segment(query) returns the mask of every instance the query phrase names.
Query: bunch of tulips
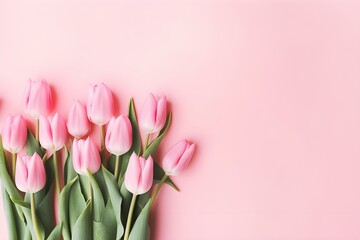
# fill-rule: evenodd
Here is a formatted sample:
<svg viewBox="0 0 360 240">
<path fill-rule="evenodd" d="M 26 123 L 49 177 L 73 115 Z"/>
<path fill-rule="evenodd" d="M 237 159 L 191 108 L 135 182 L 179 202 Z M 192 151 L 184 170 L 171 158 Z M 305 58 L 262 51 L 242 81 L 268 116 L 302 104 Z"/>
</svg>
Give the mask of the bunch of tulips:
<svg viewBox="0 0 360 240">
<path fill-rule="evenodd" d="M 150 93 L 137 118 L 133 99 L 130 99 L 128 113 L 115 117 L 112 91 L 104 84 L 91 85 L 86 106 L 78 100 L 73 103 L 66 120 L 58 113 L 53 114 L 51 89 L 45 80 L 39 81 L 29 80 L 25 91 L 25 111 L 30 121 L 26 121 L 22 115 L 8 116 L 2 128 L 0 147 L 0 176 L 3 186 L 3 199 L 5 211 L 8 222 L 10 239 L 83 239 L 90 240 L 133 239 L 140 240 L 149 238 L 148 220 L 150 211 L 162 185 L 166 183 L 178 190 L 170 177 L 177 175 L 186 168 L 194 153 L 195 145 L 183 139 L 170 149 L 159 164 L 154 160 L 155 154 L 171 122 L 171 113 L 167 108 L 167 99 Z M 92 138 L 95 134 L 89 135 L 94 127 L 100 127 L 100 147 Z M 27 125 L 35 124 L 34 134 Z M 146 136 L 143 142 L 141 135 Z"/>
</svg>

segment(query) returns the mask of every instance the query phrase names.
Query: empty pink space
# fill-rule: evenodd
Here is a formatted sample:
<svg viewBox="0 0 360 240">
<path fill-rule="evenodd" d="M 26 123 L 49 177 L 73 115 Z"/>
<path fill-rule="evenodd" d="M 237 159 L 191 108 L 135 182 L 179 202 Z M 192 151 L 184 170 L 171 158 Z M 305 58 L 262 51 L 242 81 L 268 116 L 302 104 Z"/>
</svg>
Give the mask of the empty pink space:
<svg viewBox="0 0 360 240">
<path fill-rule="evenodd" d="M 244 239 L 259 240 L 320 239 L 360 239 L 360 3 L 356 1 L 208 1 L 33 1 L 0 1 L 0 127 L 8 114 L 23 113 L 22 95 L 27 79 L 46 79 L 52 86 L 56 96 L 56 107 L 65 117 L 74 99 L 86 100 L 89 83 L 105 82 L 116 95 L 117 114 L 125 113 L 129 98 L 134 96 L 136 107 L 141 108 L 149 91 L 168 96 L 173 113 L 173 123 L 160 153 L 160 157 L 180 139 L 187 138 L 197 143 L 196 154 L 187 171 L 174 179 L 181 189 L 179 193 L 166 186 L 161 191 L 150 220 L 152 240 Z M 1 238 L 7 237 L 6 218 L 1 204 L 0 217 Z"/>
</svg>

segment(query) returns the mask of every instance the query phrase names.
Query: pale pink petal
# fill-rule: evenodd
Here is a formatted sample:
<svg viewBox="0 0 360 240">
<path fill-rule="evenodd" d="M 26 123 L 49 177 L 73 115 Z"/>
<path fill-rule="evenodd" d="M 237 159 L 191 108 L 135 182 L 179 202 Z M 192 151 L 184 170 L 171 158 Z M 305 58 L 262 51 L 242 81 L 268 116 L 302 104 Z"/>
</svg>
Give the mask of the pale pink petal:
<svg viewBox="0 0 360 240">
<path fill-rule="evenodd" d="M 186 169 L 190 162 L 193 156 L 195 149 L 195 145 L 193 144 L 191 144 L 185 151 L 178 162 L 178 163 L 173 169 L 169 175 L 173 176 L 177 175 L 183 171 L 185 169 Z"/>
<path fill-rule="evenodd" d="M 154 130 L 156 122 L 156 118 L 157 104 L 156 97 L 151 92 L 147 98 L 141 112 L 140 117 L 140 125 L 143 130 L 148 133 L 152 133 Z"/>
<path fill-rule="evenodd" d="M 45 117 L 41 115 L 39 119 L 39 139 L 41 146 L 48 150 L 53 150 L 53 140 L 51 126 L 49 120 Z"/>
<path fill-rule="evenodd" d="M 130 157 L 127 169 L 125 175 L 125 186 L 130 193 L 137 194 L 138 192 L 139 183 L 141 176 L 141 172 L 139 158 L 134 152 Z"/>
<path fill-rule="evenodd" d="M 28 177 L 27 181 L 28 185 L 28 190 L 30 193 L 34 193 L 40 190 L 45 186 L 46 180 L 46 175 L 44 165 L 42 160 L 40 156 L 36 153 L 34 153 L 34 155 L 29 159 L 27 163 L 28 171 Z"/>
<path fill-rule="evenodd" d="M 157 104 L 156 122 L 154 129 L 154 132 L 159 132 L 164 126 L 166 121 L 167 115 L 167 101 L 166 96 L 162 96 L 164 97 L 161 97 Z"/>
<path fill-rule="evenodd" d="M 25 156 L 22 158 L 18 155 L 16 163 L 15 176 L 15 183 L 18 189 L 23 192 L 28 192 L 28 186 L 27 182 L 28 176 L 28 172 L 27 167 L 24 162 L 23 158 L 28 158 L 26 157 L 30 158 L 29 156 Z"/>
</svg>

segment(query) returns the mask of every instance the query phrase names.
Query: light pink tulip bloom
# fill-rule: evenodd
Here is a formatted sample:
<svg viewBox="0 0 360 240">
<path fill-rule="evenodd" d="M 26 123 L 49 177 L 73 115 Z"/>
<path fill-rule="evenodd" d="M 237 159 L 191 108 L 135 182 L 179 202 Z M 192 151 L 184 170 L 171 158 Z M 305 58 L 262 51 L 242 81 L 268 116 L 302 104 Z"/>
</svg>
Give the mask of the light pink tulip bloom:
<svg viewBox="0 0 360 240">
<path fill-rule="evenodd" d="M 188 165 L 194 153 L 195 147 L 195 145 L 190 143 L 186 140 L 182 140 L 175 145 L 171 149 L 165 156 L 163 160 L 163 168 L 165 172 L 168 176 L 175 176 L 177 175 L 185 169 Z"/>
<path fill-rule="evenodd" d="M 27 129 L 26 122 L 22 116 L 18 115 L 19 116 L 8 116 L 6 120 L 6 122 L 2 130 L 2 134 L 3 148 L 12 153 L 17 153 L 21 151 L 25 146 L 27 138 Z"/>
<path fill-rule="evenodd" d="M 47 118 L 41 115 L 39 121 L 40 119 L 39 130 L 39 139 L 40 143 L 45 149 L 57 151 L 63 147 L 67 139 L 67 134 L 66 125 L 64 119 L 57 113 L 51 118 L 49 117 Z"/>
<path fill-rule="evenodd" d="M 135 195 L 143 194 L 150 190 L 153 180 L 153 160 L 150 155 L 147 160 L 143 157 L 139 157 L 134 152 L 130 157 L 127 169 L 125 175 L 125 186 L 127 190 Z"/>
<path fill-rule="evenodd" d="M 99 152 L 96 146 L 91 139 L 89 137 L 85 140 L 79 140 L 75 138 L 72 147 L 72 160 L 74 169 L 78 174 L 82 175 L 86 175 L 89 173 L 88 172 L 92 174 L 97 172 L 99 170 L 101 163 Z"/>
<path fill-rule="evenodd" d="M 51 111 L 52 105 L 52 101 L 51 90 L 48 84 L 45 80 L 39 81 L 33 81 L 29 78 L 25 91 L 25 105 L 27 114 L 31 116 L 32 118 L 37 119 L 42 115 L 48 115 Z"/>
<path fill-rule="evenodd" d="M 160 97 L 151 93 L 147 98 L 140 114 L 140 124 L 143 130 L 147 133 L 153 133 L 158 132 L 163 128 L 166 121 L 167 113 L 167 101 L 166 96 Z"/>
<path fill-rule="evenodd" d="M 109 122 L 109 121 L 114 114 L 114 108 L 113 97 L 111 92 L 109 88 L 103 83 L 97 85 L 90 85 L 89 90 L 89 95 L 87 105 L 87 114 L 90 121 L 98 125 L 104 125 Z"/>
<path fill-rule="evenodd" d="M 38 192 L 40 190 L 45 186 L 46 180 L 46 175 L 44 165 L 42 160 L 40 156 L 35 152 L 32 157 L 26 155 L 22 156 L 18 155 L 17 160 L 15 175 L 15 183 L 18 189 L 23 192 L 32 193 Z"/>
<path fill-rule="evenodd" d="M 86 107 L 79 101 L 75 101 L 72 106 L 69 113 L 68 117 L 67 126 L 68 131 L 73 137 L 77 138 L 81 138 L 87 134 L 90 128 L 89 120 L 88 120 L 87 116 Z"/>
<path fill-rule="evenodd" d="M 22 116 L 18 115 L 19 116 L 8 116 L 5 124 L 2 130 L 2 134 L 3 148 L 12 153 L 17 153 L 21 151 L 24 147 L 26 143 L 27 139 L 27 127 L 26 122 Z"/>
<path fill-rule="evenodd" d="M 128 117 L 123 115 L 118 116 L 120 117 L 115 118 L 113 117 L 110 121 L 107 129 L 105 141 L 107 150 L 111 153 L 118 156 L 122 155 L 130 150 L 132 143 L 132 126 L 130 121 Z"/>
</svg>

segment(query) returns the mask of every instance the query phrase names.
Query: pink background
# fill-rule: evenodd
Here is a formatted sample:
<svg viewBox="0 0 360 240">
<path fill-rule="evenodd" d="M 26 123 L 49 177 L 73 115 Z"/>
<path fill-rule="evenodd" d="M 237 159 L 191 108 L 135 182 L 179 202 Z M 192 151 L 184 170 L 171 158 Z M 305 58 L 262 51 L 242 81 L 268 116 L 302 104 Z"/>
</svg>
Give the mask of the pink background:
<svg viewBox="0 0 360 240">
<path fill-rule="evenodd" d="M 0 126 L 8 113 L 22 113 L 22 95 L 26 80 L 46 78 L 56 92 L 57 110 L 65 115 L 74 99 L 86 100 L 88 84 L 104 81 L 118 97 L 119 113 L 125 111 L 130 96 L 134 96 L 138 109 L 142 104 L 150 91 L 169 96 L 174 114 L 173 124 L 160 155 L 180 139 L 187 138 L 197 143 L 197 153 L 188 170 L 175 179 L 182 191 L 178 194 L 167 187 L 163 188 L 152 215 L 152 239 L 160 240 L 215 239 L 360 239 L 360 3 L 355 1 L 224 1 L 129 1 L 0 1 Z M 0 214 L 1 233 L 6 232 L 4 213 L 1 207 Z"/>
</svg>

